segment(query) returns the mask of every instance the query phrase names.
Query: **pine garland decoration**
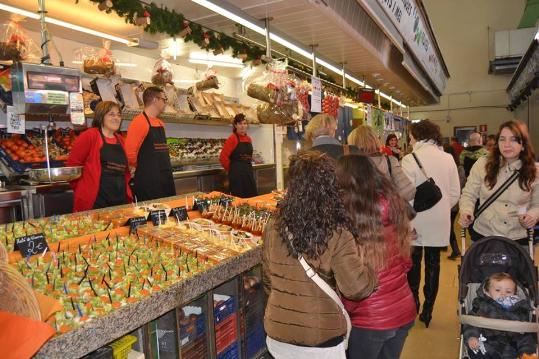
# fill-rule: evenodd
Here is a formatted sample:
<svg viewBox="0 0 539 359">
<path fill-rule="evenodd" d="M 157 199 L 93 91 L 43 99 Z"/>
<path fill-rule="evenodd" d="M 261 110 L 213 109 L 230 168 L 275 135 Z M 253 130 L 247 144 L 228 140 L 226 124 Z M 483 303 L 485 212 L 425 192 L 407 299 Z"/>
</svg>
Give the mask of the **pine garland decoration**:
<svg viewBox="0 0 539 359">
<path fill-rule="evenodd" d="M 193 42 L 202 49 L 209 51 L 232 50 L 233 57 L 241 58 L 244 63 L 250 62 L 254 65 L 260 63 L 261 57 L 265 54 L 265 50 L 255 46 L 252 46 L 243 41 L 234 38 L 223 33 L 206 28 L 199 24 L 186 20 L 184 15 L 173 10 L 168 9 L 166 6 L 159 6 L 153 2 L 149 3 L 143 2 L 139 0 L 112 0 L 112 7 L 107 9 L 107 13 L 114 12 L 119 16 L 125 19 L 125 23 L 135 24 L 136 19 L 146 13 L 150 15 L 150 23 L 144 26 L 144 31 L 153 34 L 161 33 L 166 34 L 172 37 L 176 37 L 185 29 L 184 21 L 188 21 L 190 27 L 192 31 L 184 37 L 184 42 Z M 98 5 L 104 0 L 89 0 Z M 210 43 L 205 42 L 206 35 Z M 77 4 L 79 0 L 74 0 Z"/>
</svg>

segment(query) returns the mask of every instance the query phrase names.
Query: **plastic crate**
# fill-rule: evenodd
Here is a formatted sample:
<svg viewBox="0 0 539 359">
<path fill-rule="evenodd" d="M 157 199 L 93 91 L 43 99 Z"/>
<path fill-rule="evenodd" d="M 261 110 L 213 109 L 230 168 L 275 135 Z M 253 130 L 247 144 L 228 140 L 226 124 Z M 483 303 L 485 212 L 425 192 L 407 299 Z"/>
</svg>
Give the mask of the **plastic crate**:
<svg viewBox="0 0 539 359">
<path fill-rule="evenodd" d="M 113 354 L 113 359 L 127 359 L 128 355 L 131 350 L 132 345 L 137 342 L 137 338 L 131 335 L 127 335 L 109 344 L 112 348 Z"/>
<path fill-rule="evenodd" d="M 215 323 L 218 323 L 224 320 L 230 315 L 236 313 L 236 310 L 235 301 L 234 297 L 230 297 L 225 301 L 217 305 L 217 302 L 215 302 L 215 295 L 214 297 L 214 313 Z"/>
<path fill-rule="evenodd" d="M 238 343 L 234 343 L 228 347 L 221 353 L 216 356 L 217 359 L 237 359 L 240 357 L 239 354 L 239 347 Z"/>
<path fill-rule="evenodd" d="M 252 358 L 256 357 L 261 350 L 265 348 L 265 340 L 266 336 L 263 325 L 260 325 L 247 332 L 246 339 L 246 354 L 247 358 Z"/>
<path fill-rule="evenodd" d="M 219 353 L 223 352 L 228 347 L 237 340 L 238 336 L 237 327 L 237 317 L 234 315 L 230 316 L 215 327 L 215 338 L 216 352 Z"/>
</svg>

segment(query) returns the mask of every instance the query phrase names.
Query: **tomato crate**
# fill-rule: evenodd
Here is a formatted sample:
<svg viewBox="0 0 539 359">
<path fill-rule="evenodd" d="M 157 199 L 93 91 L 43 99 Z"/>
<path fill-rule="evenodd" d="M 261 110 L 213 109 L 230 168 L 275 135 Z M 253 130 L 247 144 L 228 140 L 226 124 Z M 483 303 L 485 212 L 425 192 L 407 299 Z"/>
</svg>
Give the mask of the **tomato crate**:
<svg viewBox="0 0 539 359">
<path fill-rule="evenodd" d="M 198 338 L 193 341 L 185 345 L 181 345 L 181 358 L 198 359 L 206 359 L 208 356 L 208 351 L 207 338 L 205 334 L 198 337 Z"/>
<path fill-rule="evenodd" d="M 222 353 L 218 353 L 216 358 L 219 359 L 236 359 L 240 357 L 239 351 L 239 347 L 238 343 L 234 343 L 225 349 Z"/>
<path fill-rule="evenodd" d="M 236 313 L 235 298 L 231 296 L 221 295 L 214 294 L 214 316 L 216 324 L 224 320 L 232 314 Z"/>
<path fill-rule="evenodd" d="M 236 341 L 238 337 L 237 326 L 237 315 L 232 315 L 220 323 L 216 325 L 215 330 L 216 353 L 222 353 L 226 348 Z"/>
</svg>

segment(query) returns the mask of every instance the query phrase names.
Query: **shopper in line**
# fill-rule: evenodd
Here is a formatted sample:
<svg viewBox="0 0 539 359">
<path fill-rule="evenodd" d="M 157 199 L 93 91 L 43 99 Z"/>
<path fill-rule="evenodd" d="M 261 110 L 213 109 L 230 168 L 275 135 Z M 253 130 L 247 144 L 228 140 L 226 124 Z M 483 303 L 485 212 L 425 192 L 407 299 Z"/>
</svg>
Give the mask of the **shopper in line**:
<svg viewBox="0 0 539 359">
<path fill-rule="evenodd" d="M 99 102 L 94 111 L 94 117 L 91 128 L 84 131 L 77 138 L 67 161 L 67 166 L 83 166 L 82 176 L 70 183 L 74 191 L 74 202 L 73 211 L 76 212 L 124 204 L 132 202 L 132 195 L 128 183 L 130 179 L 123 139 L 119 132 L 121 121 L 121 112 L 118 104 L 111 101 Z"/>
<path fill-rule="evenodd" d="M 497 144 L 491 154 L 487 157 L 481 157 L 472 168 L 460 200 L 460 222 L 463 227 L 468 227 L 473 241 L 488 236 L 501 236 L 516 240 L 522 244 L 527 244 L 527 229 L 534 227 L 539 217 L 539 183 L 537 179 L 537 166 L 535 154 L 524 123 L 512 120 L 502 124 L 497 135 Z M 490 205 L 476 218 L 474 207 L 479 199 L 479 208 L 497 192 L 500 196 Z M 502 192 L 498 188 L 505 188 L 504 184 L 508 185 L 507 189 Z"/>
<path fill-rule="evenodd" d="M 447 258 L 451 260 L 456 260 L 461 254 L 458 244 L 457 237 L 455 233 L 454 226 L 459 211 L 458 203 L 451 208 L 451 214 L 450 241 L 451 253 Z M 459 182 L 461 190 L 464 186 L 466 179 L 465 172 L 463 166 L 459 164 L 458 156 L 457 157 L 453 147 L 449 145 L 444 145 L 444 151 L 452 156 L 457 166 L 459 177 Z"/>
<path fill-rule="evenodd" d="M 473 165 L 480 157 L 487 156 L 489 151 L 482 146 L 482 138 L 480 133 L 474 132 L 469 137 L 468 145 L 461 153 L 459 157 L 459 163 L 463 166 L 466 178 L 468 177 L 471 169 Z"/>
<path fill-rule="evenodd" d="M 401 166 L 396 158 L 392 156 L 388 156 L 381 152 L 382 145 L 377 135 L 372 127 L 365 125 L 360 125 L 351 132 L 348 137 L 348 142 L 356 147 L 359 153 L 363 154 L 369 157 L 380 171 L 393 181 L 396 187 L 398 192 L 405 200 L 409 201 L 413 199 L 415 195 L 416 189 L 414 185 L 404 173 Z"/>
<path fill-rule="evenodd" d="M 332 298 L 328 292 L 338 290 L 342 297 L 357 300 L 367 297 L 373 290 L 376 284 L 375 272 L 363 263 L 361 254 L 350 231 L 350 227 L 337 184 L 333 160 L 327 155 L 314 151 L 307 151 L 291 157 L 290 161 L 288 190 L 278 209 L 274 219 L 270 220 L 263 233 L 263 278 L 266 291 L 269 295 L 264 320 L 268 351 L 276 358 L 314 359 L 339 358 L 344 359 L 349 319 L 337 294 Z M 312 269 L 305 270 L 299 259 L 304 259 Z"/>
<path fill-rule="evenodd" d="M 460 157 L 461 152 L 465 149 L 464 148 L 460 143 L 458 139 L 459 138 L 453 137 L 451 139 L 451 145 L 454 149 L 458 157 Z"/>
<path fill-rule="evenodd" d="M 234 117 L 233 124 L 233 132 L 225 142 L 220 154 L 220 162 L 228 174 L 229 184 L 229 190 L 232 195 L 242 198 L 246 198 L 253 197 L 258 195 L 252 164 L 253 149 L 252 140 L 247 134 L 248 124 L 243 114 L 238 114 Z"/>
<path fill-rule="evenodd" d="M 398 160 L 400 161 L 401 157 L 401 150 L 398 144 L 398 139 L 396 135 L 397 134 L 392 133 L 387 136 L 386 140 L 385 147 L 391 151 L 390 155 L 394 157 Z"/>
<path fill-rule="evenodd" d="M 412 257 L 413 265 L 411 270 L 408 274 L 408 279 L 416 304 L 418 312 L 420 307 L 419 290 L 421 275 L 421 263 L 424 252 L 425 262 L 425 281 L 423 289 L 424 301 L 419 319 L 428 327 L 430 322 L 438 290 L 440 270 L 440 250 L 448 245 L 451 227 L 450 218 L 450 210 L 458 201 L 460 190 L 458 171 L 453 158 L 439 148 L 441 137 L 439 126 L 427 119 L 410 125 L 410 143 L 413 147 L 413 152 L 403 158 L 402 165 L 404 172 L 417 187 L 426 181 L 426 177 L 418 165 L 417 160 L 421 163 L 426 174 L 433 179 L 441 191 L 442 197 L 434 206 L 427 210 L 418 213 L 412 224 L 417 232 L 417 238 L 413 243 Z M 414 157 L 415 153 L 417 161 Z"/>
<path fill-rule="evenodd" d="M 348 354 L 350 358 L 367 358 L 390 359 L 399 358 L 409 330 L 413 326 L 416 314 L 415 302 L 407 281 L 407 272 L 411 269 L 410 248 L 410 232 L 409 219 L 401 214 L 406 212 L 407 203 L 400 196 L 390 180 L 380 172 L 368 157 L 361 155 L 342 156 L 337 162 L 337 178 L 343 190 L 345 207 L 351 219 L 353 233 L 357 243 L 364 255 L 366 264 L 375 270 L 378 278 L 378 289 L 367 298 L 361 301 L 342 299 L 350 315 L 353 327 L 350 338 Z"/>
<path fill-rule="evenodd" d="M 335 118 L 327 114 L 323 113 L 314 116 L 309 122 L 305 128 L 305 133 L 304 138 L 309 142 L 313 144 L 311 150 L 319 151 L 327 154 L 336 160 L 343 155 L 345 151 L 345 149 L 341 143 L 335 137 L 337 126 Z M 347 150 L 351 153 L 356 153 L 357 149 L 350 145 Z"/>
<path fill-rule="evenodd" d="M 489 153 L 494 151 L 494 149 L 497 143 L 497 140 L 496 135 L 495 135 L 492 134 L 487 136 L 487 139 L 485 147 Z"/>
<path fill-rule="evenodd" d="M 175 186 L 172 173 L 172 169 L 166 137 L 164 125 L 158 117 L 164 110 L 168 100 L 163 89 L 158 87 L 149 87 L 143 91 L 144 112 L 134 117 L 128 129 L 126 143 L 126 149 L 129 165 L 134 177 L 134 190 L 138 201 L 149 200 L 172 196 L 176 194 Z"/>
</svg>

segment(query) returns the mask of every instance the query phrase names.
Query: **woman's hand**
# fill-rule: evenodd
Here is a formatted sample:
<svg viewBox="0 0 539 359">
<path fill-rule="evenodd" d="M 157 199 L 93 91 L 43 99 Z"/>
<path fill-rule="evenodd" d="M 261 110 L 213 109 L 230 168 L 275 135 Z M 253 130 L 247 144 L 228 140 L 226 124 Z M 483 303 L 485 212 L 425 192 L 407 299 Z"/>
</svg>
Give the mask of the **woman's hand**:
<svg viewBox="0 0 539 359">
<path fill-rule="evenodd" d="M 460 225 L 464 228 L 468 228 L 473 222 L 474 221 L 474 217 L 473 214 L 468 213 L 464 212 L 461 212 L 459 221 Z"/>
<path fill-rule="evenodd" d="M 526 229 L 534 227 L 537 221 L 537 217 L 536 219 L 535 216 L 528 214 L 522 214 L 524 215 L 519 215 L 519 221 L 522 227 L 526 228 Z"/>
<path fill-rule="evenodd" d="M 480 342 L 478 338 L 474 337 L 472 337 L 468 339 L 468 346 L 473 350 L 479 350 L 479 346 Z"/>
</svg>

